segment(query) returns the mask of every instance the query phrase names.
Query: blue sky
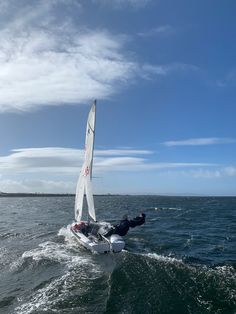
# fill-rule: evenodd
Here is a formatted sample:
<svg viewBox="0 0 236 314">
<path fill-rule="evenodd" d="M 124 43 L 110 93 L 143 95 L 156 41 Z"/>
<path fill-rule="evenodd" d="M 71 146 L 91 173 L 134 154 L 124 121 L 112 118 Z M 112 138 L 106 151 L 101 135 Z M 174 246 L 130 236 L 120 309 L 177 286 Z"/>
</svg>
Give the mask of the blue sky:
<svg viewBox="0 0 236 314">
<path fill-rule="evenodd" d="M 82 162 L 86 120 L 93 99 L 98 99 L 94 167 L 94 193 L 168 194 L 173 195 L 236 195 L 236 130 L 235 126 L 236 106 L 236 80 L 235 1 L 151 0 L 101 0 L 81 1 L 77 0 L 25 1 L 0 1 L 0 192 L 74 192 L 77 179 Z"/>
</svg>

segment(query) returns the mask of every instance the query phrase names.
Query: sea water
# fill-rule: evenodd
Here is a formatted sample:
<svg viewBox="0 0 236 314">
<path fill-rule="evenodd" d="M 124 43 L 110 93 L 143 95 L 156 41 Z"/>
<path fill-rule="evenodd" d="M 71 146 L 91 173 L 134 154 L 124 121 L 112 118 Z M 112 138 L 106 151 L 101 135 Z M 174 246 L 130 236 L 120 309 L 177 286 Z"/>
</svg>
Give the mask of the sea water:
<svg viewBox="0 0 236 314">
<path fill-rule="evenodd" d="M 119 254 L 98 255 L 92 254 L 76 244 L 71 237 L 67 226 L 73 221 L 74 197 L 0 197 L 0 313 L 34 314 L 45 313 L 160 313 L 174 313 L 178 314 L 191 313 L 223 313 L 227 314 L 236 313 L 236 197 L 170 197 L 148 196 L 95 196 L 95 201 L 98 220 L 108 220 L 115 223 L 126 213 L 131 218 L 143 211 L 146 215 L 146 224 L 130 230 L 126 237 L 126 249 Z"/>
</svg>

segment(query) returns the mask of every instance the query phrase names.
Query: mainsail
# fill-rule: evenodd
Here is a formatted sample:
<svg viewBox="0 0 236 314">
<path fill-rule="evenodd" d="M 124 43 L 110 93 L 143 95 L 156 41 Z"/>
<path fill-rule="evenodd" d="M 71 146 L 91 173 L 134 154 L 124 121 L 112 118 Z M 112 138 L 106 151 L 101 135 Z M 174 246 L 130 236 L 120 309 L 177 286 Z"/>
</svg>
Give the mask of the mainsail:
<svg viewBox="0 0 236 314">
<path fill-rule="evenodd" d="M 76 221 L 80 221 L 82 217 L 84 194 L 86 194 L 87 203 L 88 207 L 88 213 L 91 218 L 96 222 L 96 217 L 95 212 L 93 195 L 92 188 L 92 173 L 93 155 L 94 143 L 95 127 L 96 105 L 96 100 L 94 102 L 88 116 L 86 132 L 85 149 L 85 158 L 80 174 L 78 181 L 76 190 L 75 211 L 75 217 Z"/>
</svg>

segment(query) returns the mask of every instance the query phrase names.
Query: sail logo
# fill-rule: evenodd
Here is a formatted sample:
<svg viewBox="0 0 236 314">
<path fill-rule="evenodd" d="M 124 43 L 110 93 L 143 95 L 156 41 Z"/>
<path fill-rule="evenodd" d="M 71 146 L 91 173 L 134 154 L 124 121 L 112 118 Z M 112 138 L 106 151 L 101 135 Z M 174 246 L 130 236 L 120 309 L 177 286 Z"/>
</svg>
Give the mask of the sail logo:
<svg viewBox="0 0 236 314">
<path fill-rule="evenodd" d="M 88 175 L 90 171 L 89 172 L 89 167 L 87 166 L 84 172 L 84 175 L 87 176 Z"/>
</svg>

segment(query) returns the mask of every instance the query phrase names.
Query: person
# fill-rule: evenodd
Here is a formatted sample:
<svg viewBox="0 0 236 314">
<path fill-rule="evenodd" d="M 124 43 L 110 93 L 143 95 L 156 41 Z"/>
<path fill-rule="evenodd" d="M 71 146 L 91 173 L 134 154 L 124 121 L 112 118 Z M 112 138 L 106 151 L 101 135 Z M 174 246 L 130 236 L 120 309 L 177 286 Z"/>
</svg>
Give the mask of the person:
<svg viewBox="0 0 236 314">
<path fill-rule="evenodd" d="M 119 234 L 117 235 L 123 236 L 127 234 L 129 230 L 130 224 L 129 219 L 128 221 L 128 216 L 126 215 L 124 215 L 122 221 L 121 219 L 120 223 L 114 226 L 115 228 L 114 232 L 112 233 L 117 234 Z"/>
<path fill-rule="evenodd" d="M 146 215 L 143 213 L 140 214 L 140 215 L 130 220 L 128 220 L 128 216 L 126 215 L 124 215 L 122 220 L 121 220 L 119 224 L 112 226 L 112 228 L 105 234 L 103 235 L 107 237 L 112 235 L 113 234 L 117 234 L 121 236 L 125 236 L 128 232 L 130 227 L 133 228 L 137 226 L 141 225 L 145 223 L 145 219 Z"/>
<path fill-rule="evenodd" d="M 141 225 L 145 223 L 145 219 L 146 215 L 144 213 L 140 213 L 140 215 L 136 217 L 129 221 L 131 229 L 132 228 L 133 228 L 137 226 Z"/>
<path fill-rule="evenodd" d="M 73 226 L 73 230 L 76 232 L 80 232 L 87 236 L 88 234 L 88 224 L 83 221 L 82 221 L 78 223 L 77 223 Z"/>
</svg>

